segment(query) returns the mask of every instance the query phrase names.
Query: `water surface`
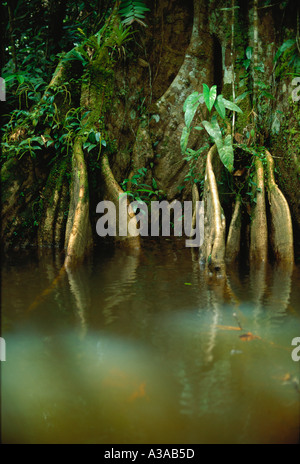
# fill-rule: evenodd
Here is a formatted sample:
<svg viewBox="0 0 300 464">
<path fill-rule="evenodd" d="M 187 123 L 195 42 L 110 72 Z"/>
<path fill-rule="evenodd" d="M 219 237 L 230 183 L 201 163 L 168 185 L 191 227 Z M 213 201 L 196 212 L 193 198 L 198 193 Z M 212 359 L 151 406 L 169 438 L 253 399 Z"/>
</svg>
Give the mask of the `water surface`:
<svg viewBox="0 0 300 464">
<path fill-rule="evenodd" d="M 14 256 L 2 264 L 2 335 L 6 342 L 6 362 L 1 362 L 2 410 L 2 442 L 7 443 L 103 443 L 107 444 L 168 443 L 176 444 L 221 443 L 298 443 L 300 422 L 300 363 L 292 360 L 292 338 L 300 336 L 300 311 L 299 268 L 288 271 L 273 267 L 244 271 L 229 268 L 226 280 L 206 278 L 181 239 L 147 239 L 140 254 L 135 255 L 119 249 L 97 250 L 92 260 L 71 273 L 59 273 L 61 262 L 45 252 L 41 258 Z"/>
</svg>

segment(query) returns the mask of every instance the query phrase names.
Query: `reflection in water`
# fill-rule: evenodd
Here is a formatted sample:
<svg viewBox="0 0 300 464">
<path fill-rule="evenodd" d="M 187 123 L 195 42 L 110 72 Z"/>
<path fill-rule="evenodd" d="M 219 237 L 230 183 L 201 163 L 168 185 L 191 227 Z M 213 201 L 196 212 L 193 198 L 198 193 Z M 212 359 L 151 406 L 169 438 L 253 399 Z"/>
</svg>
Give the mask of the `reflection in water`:
<svg viewBox="0 0 300 464">
<path fill-rule="evenodd" d="M 89 281 L 88 283 L 89 276 L 86 268 L 79 267 L 79 268 L 74 270 L 70 269 L 66 270 L 70 287 L 71 292 L 74 297 L 76 310 L 80 324 L 81 334 L 81 338 L 85 337 L 87 330 L 87 326 L 86 313 L 88 309 L 90 303 L 89 286 Z"/>
<path fill-rule="evenodd" d="M 94 256 L 94 262 L 62 275 L 50 292 L 42 299 L 37 298 L 55 279 L 60 267 L 48 259 L 9 263 L 4 266 L 2 274 L 2 333 L 6 340 L 7 361 L 2 366 L 2 440 L 6 443 L 224 443 L 297 443 L 299 439 L 300 410 L 299 405 L 299 364 L 291 360 L 291 339 L 300 335 L 299 302 L 299 270 L 262 267 L 244 274 L 231 267 L 225 280 L 207 279 L 180 240 L 153 241 L 146 244 L 139 256 L 123 250 L 108 251 Z M 33 301 L 37 302 L 31 312 L 26 311 Z"/>
<path fill-rule="evenodd" d="M 176 432 L 172 424 L 176 423 L 172 406 L 176 401 L 175 392 L 172 388 L 172 378 L 158 360 L 152 357 L 150 353 L 140 344 L 101 334 L 91 334 L 83 340 L 69 333 L 65 333 L 51 338 L 38 336 L 30 332 L 23 335 L 11 336 L 7 341 L 10 347 L 10 359 L 3 369 L 3 391 L 5 399 L 2 410 L 2 438 L 5 443 L 21 442 L 26 443 L 45 442 L 56 443 L 121 443 L 130 442 L 130 437 L 134 437 L 137 443 L 150 442 L 161 442 L 162 437 L 173 439 Z"/>
</svg>

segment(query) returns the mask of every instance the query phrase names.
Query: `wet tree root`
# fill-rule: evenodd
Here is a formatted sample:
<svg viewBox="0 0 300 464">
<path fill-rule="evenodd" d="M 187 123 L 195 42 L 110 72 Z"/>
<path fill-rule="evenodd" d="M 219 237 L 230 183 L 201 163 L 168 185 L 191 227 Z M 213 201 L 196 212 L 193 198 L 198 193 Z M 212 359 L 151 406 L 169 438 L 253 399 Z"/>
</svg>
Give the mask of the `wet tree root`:
<svg viewBox="0 0 300 464">
<path fill-rule="evenodd" d="M 274 173 L 274 161 L 270 153 L 266 150 L 265 167 L 262 160 L 258 158 L 255 161 L 255 172 L 253 196 L 254 200 L 251 209 L 249 255 L 250 266 L 260 267 L 268 262 L 271 257 L 282 266 L 294 264 L 293 233 L 291 215 L 287 201 L 275 182 Z M 215 172 L 213 164 L 216 151 L 215 144 L 209 151 L 207 157 L 204 191 L 205 216 L 204 221 L 204 241 L 199 250 L 199 262 L 209 273 L 224 274 L 225 270 L 225 264 L 236 262 L 240 254 L 242 222 L 242 199 L 240 195 L 237 196 L 229 227 L 226 241 L 225 242 L 226 228 L 226 219 L 220 201 Z M 266 203 L 266 189 L 268 194 L 268 209 Z"/>
</svg>

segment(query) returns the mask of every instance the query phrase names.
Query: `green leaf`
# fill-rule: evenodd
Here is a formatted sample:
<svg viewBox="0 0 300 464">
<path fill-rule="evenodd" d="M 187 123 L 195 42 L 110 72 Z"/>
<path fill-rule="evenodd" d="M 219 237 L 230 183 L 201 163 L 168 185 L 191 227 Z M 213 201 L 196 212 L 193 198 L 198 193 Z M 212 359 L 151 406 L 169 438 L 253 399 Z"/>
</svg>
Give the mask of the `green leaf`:
<svg viewBox="0 0 300 464">
<path fill-rule="evenodd" d="M 244 67 L 247 71 L 251 63 L 251 60 L 249 59 L 247 59 L 243 61 L 243 62 Z"/>
<path fill-rule="evenodd" d="M 94 130 L 93 132 L 92 130 L 89 134 L 89 138 L 90 142 L 94 143 L 96 142 L 96 138 Z"/>
<path fill-rule="evenodd" d="M 98 145 L 94 144 L 89 144 L 89 146 L 87 150 L 89 152 Z"/>
<path fill-rule="evenodd" d="M 185 153 L 187 146 L 190 133 L 190 129 L 185 126 L 182 131 L 182 133 L 180 143 L 181 150 L 183 154 Z"/>
<path fill-rule="evenodd" d="M 235 103 L 236 103 L 243 100 L 245 97 L 251 93 L 250 91 L 246 91 L 244 92 L 235 99 Z"/>
<path fill-rule="evenodd" d="M 234 103 L 230 101 L 223 98 L 223 102 L 225 107 L 226 108 L 239 113 L 243 113 L 243 111 Z"/>
<path fill-rule="evenodd" d="M 203 95 L 205 103 L 207 107 L 208 109 L 209 107 L 209 86 L 208 88 L 207 84 L 203 84 Z"/>
<path fill-rule="evenodd" d="M 226 114 L 226 110 L 223 101 L 223 96 L 221 95 L 220 94 L 217 98 L 217 99 L 214 104 L 215 107 L 217 111 L 223 120 L 224 119 L 225 119 Z"/>
<path fill-rule="evenodd" d="M 231 135 L 226 135 L 224 141 L 223 146 L 217 149 L 221 160 L 223 164 L 228 170 L 230 172 L 234 171 L 233 170 L 234 155 L 233 150 L 232 139 Z"/>
<path fill-rule="evenodd" d="M 217 93 L 217 86 L 215 85 L 211 87 L 211 89 L 205 84 L 203 84 L 203 95 L 205 103 L 210 113 L 216 99 Z"/>
<path fill-rule="evenodd" d="M 253 51 L 253 47 L 250 46 L 246 48 L 246 56 L 250 61 L 252 56 Z"/>
<path fill-rule="evenodd" d="M 70 53 L 70 58 L 69 58 L 70 60 L 75 59 L 76 61 L 76 59 L 82 62 L 84 66 L 87 63 L 85 59 L 81 54 L 81 53 L 76 50 L 72 50 L 71 55 Z M 67 59 L 66 60 L 67 62 Z"/>
<path fill-rule="evenodd" d="M 154 189 L 157 189 L 158 188 L 156 180 L 153 178 L 152 181 L 152 185 Z"/>
<path fill-rule="evenodd" d="M 183 105 L 183 111 L 185 112 L 188 106 L 196 104 L 199 99 L 201 95 L 199 92 L 195 91 L 187 97 Z"/>
<path fill-rule="evenodd" d="M 191 104 L 187 106 L 185 113 L 185 123 L 187 127 L 188 128 L 189 128 L 196 112 L 200 102 L 199 101 L 192 105 Z"/>
<path fill-rule="evenodd" d="M 17 79 L 20 84 L 23 84 L 25 80 L 25 79 L 24 75 L 20 74 L 17 74 Z"/>
<path fill-rule="evenodd" d="M 272 94 L 264 90 L 260 93 L 263 95 L 263 96 L 269 99 L 270 99 L 274 100 L 275 98 Z"/>
<path fill-rule="evenodd" d="M 204 127 L 213 140 L 217 145 L 221 143 L 220 142 L 222 143 L 222 135 L 221 130 L 217 121 L 215 120 L 217 119 L 213 119 L 212 122 L 206 121 L 202 121 L 202 123 Z"/>
<path fill-rule="evenodd" d="M 254 70 L 258 71 L 263 73 L 265 71 L 264 64 L 265 63 L 262 63 L 258 65 L 259 66 L 254 67 Z"/>
<path fill-rule="evenodd" d="M 295 40 L 296 39 L 289 39 L 283 43 L 280 47 L 276 53 L 274 58 L 274 62 L 276 62 L 279 58 L 286 50 L 290 48 L 296 43 Z"/>
</svg>

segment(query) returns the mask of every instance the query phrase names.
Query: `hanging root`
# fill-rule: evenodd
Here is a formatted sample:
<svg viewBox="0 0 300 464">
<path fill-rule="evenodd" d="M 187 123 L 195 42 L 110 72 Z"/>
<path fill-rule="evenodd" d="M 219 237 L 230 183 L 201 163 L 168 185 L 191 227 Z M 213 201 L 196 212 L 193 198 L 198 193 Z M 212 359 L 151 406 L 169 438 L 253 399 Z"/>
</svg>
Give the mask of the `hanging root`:
<svg viewBox="0 0 300 464">
<path fill-rule="evenodd" d="M 274 176 L 274 161 L 271 154 L 266 150 L 267 172 L 267 184 L 271 218 L 271 228 L 270 239 L 272 248 L 276 261 L 283 263 L 294 263 L 293 232 L 291 216 L 288 204 L 284 196 L 276 184 Z"/>
</svg>

